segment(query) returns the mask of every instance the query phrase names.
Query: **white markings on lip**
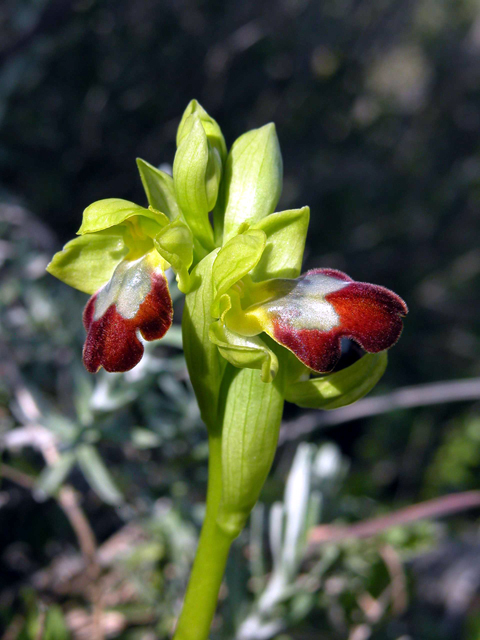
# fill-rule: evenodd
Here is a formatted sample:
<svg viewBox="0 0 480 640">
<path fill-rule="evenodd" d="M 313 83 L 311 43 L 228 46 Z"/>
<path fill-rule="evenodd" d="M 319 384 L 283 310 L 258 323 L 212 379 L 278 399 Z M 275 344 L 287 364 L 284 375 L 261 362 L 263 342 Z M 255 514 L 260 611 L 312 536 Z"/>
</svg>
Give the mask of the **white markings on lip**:
<svg viewBox="0 0 480 640">
<path fill-rule="evenodd" d="M 340 319 L 332 304 L 325 300 L 325 296 L 347 286 L 352 283 L 322 274 L 312 274 L 303 276 L 296 280 L 294 286 L 285 294 L 260 305 L 271 318 L 283 324 L 288 324 L 295 330 L 308 329 L 314 329 L 327 332 L 340 325 Z"/>
<path fill-rule="evenodd" d="M 117 312 L 125 319 L 133 319 L 138 312 L 141 305 L 145 300 L 152 287 L 151 276 L 152 267 L 148 264 L 148 256 L 144 256 L 134 261 L 122 261 L 117 267 L 109 282 L 98 292 L 95 302 L 94 322 L 99 320 L 111 305 L 115 304 Z"/>
</svg>

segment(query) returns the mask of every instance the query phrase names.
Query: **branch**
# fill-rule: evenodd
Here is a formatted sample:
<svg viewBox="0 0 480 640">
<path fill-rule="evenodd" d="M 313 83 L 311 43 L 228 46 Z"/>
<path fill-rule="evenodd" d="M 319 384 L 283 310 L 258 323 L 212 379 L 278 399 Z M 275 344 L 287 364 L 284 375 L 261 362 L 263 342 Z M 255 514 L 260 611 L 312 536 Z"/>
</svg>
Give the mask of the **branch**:
<svg viewBox="0 0 480 640">
<path fill-rule="evenodd" d="M 27 474 L 22 472 L 15 468 L 5 464 L 1 462 L 0 467 L 0 477 L 5 478 L 14 483 L 24 488 L 29 490 L 33 490 L 35 486 L 35 478 Z"/>
<path fill-rule="evenodd" d="M 480 400 L 480 378 L 474 378 L 455 381 L 449 381 L 405 387 L 384 395 L 366 398 L 355 403 L 330 412 L 309 411 L 292 421 L 284 422 L 280 431 L 279 444 L 295 440 L 312 432 L 319 428 L 336 425 L 362 418 L 387 413 L 394 410 L 454 402 Z"/>
<path fill-rule="evenodd" d="M 421 520 L 449 515 L 462 511 L 474 508 L 480 508 L 480 491 L 469 491 L 461 493 L 447 495 L 404 508 L 387 515 L 344 526 L 328 525 L 320 525 L 313 528 L 309 536 L 309 543 L 312 548 L 328 542 L 336 542 L 351 538 L 366 538 L 374 536 L 392 527 L 402 525 Z"/>
</svg>

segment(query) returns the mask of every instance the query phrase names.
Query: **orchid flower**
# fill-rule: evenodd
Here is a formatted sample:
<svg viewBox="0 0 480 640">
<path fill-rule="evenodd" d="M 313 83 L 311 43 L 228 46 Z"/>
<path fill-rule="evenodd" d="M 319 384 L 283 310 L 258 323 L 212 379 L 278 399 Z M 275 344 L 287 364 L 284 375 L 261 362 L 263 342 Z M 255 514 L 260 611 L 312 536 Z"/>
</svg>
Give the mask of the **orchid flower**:
<svg viewBox="0 0 480 640">
<path fill-rule="evenodd" d="M 68 284 L 91 295 L 82 317 L 87 333 L 83 355 L 86 370 L 128 371 L 142 359 L 143 341 L 161 339 L 172 324 L 173 312 L 166 271 L 173 268 L 180 291 L 186 294 L 182 325 L 184 351 L 190 377 L 209 436 L 210 460 L 206 516 L 187 594 L 174 639 L 179 640 L 206 640 L 208 634 L 230 545 L 244 526 L 272 465 L 285 399 L 302 407 L 333 409 L 354 402 L 369 392 L 383 375 L 387 362 L 386 351 L 398 341 L 407 307 L 401 298 L 384 287 L 354 281 L 342 272 L 325 267 L 300 273 L 310 213 L 308 207 L 275 212 L 282 187 L 282 158 L 273 123 L 239 136 L 228 153 L 220 127 L 196 101 L 189 103 L 177 131 L 177 150 L 173 165 L 173 177 L 142 160 L 137 161 L 149 208 L 119 199 L 100 200 L 86 208 L 78 236 L 55 255 L 47 270 Z M 367 353 L 354 364 L 335 372 L 343 338 L 353 339 Z"/>
<path fill-rule="evenodd" d="M 83 320 L 87 335 L 83 352 L 84 365 L 89 372 L 96 373 L 101 366 L 110 372 L 124 372 L 134 367 L 141 359 L 144 349 L 138 334 L 148 341 L 162 338 L 172 324 L 173 308 L 165 271 L 171 266 L 177 266 L 179 283 L 185 287 L 183 280 L 189 276 L 183 263 L 190 265 L 193 258 L 192 248 L 193 242 L 189 228 L 179 220 L 171 222 L 167 216 L 151 207 L 147 209 L 130 202 L 118 199 L 105 199 L 90 205 L 84 212 L 82 224 L 78 232 L 79 237 L 67 243 L 63 250 L 56 254 L 46 270 L 73 287 L 92 295 L 84 310 Z M 179 253 L 184 262 L 179 264 Z M 139 161 L 139 166 L 149 166 Z M 169 185 L 166 175 L 164 184 Z"/>
</svg>

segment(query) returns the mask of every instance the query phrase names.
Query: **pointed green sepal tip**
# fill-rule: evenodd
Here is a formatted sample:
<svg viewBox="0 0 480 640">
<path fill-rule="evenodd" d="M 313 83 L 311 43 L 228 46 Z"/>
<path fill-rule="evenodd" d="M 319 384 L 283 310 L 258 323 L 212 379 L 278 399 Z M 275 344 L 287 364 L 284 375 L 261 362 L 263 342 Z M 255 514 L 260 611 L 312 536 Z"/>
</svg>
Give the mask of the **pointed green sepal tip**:
<svg viewBox="0 0 480 640">
<path fill-rule="evenodd" d="M 132 202 L 126 200 L 114 198 L 108 198 L 93 203 L 84 210 L 82 224 L 76 235 L 83 235 L 89 233 L 93 233 L 104 230 L 123 223 L 127 220 L 136 216 L 147 218 L 155 222 L 161 227 L 168 223 L 168 219 L 163 213 L 144 208 Z"/>
<path fill-rule="evenodd" d="M 281 153 L 274 123 L 270 123 L 260 128 L 250 131 L 239 137 L 234 143 L 228 157 L 225 172 L 225 198 L 224 241 L 229 240 L 237 231 L 243 222 L 254 223 L 275 211 L 282 189 L 283 169 Z"/>
<path fill-rule="evenodd" d="M 193 260 L 193 239 L 192 234 L 189 228 L 183 221 L 176 219 L 168 225 L 164 227 L 154 240 L 154 245 L 158 252 L 172 267 L 176 274 L 179 289 L 184 293 L 188 293 L 190 286 L 190 278 L 188 270 L 192 264 Z"/>
<path fill-rule="evenodd" d="M 62 250 L 56 253 L 46 269 L 49 273 L 72 287 L 89 294 L 93 294 L 109 281 L 116 267 L 128 253 L 128 247 L 125 245 L 121 227 L 107 231 L 83 235 L 67 243 Z"/>
<path fill-rule="evenodd" d="M 257 337 L 245 338 L 228 330 L 220 321 L 214 323 L 210 326 L 209 335 L 210 340 L 217 346 L 221 355 L 234 366 L 238 368 L 260 369 L 262 383 L 267 383 L 272 382 L 278 371 L 278 360 L 276 356 L 267 346 L 262 339 Z"/>
<path fill-rule="evenodd" d="M 388 361 L 387 350 L 377 353 L 367 353 L 362 358 L 352 365 L 337 372 L 328 375 L 294 383 L 287 386 L 285 392 L 285 399 L 303 408 L 330 410 L 351 404 L 362 398 L 374 388 L 384 374 Z"/>
<path fill-rule="evenodd" d="M 150 206 L 156 210 L 162 212 L 171 220 L 180 216 L 180 209 L 176 200 L 173 179 L 170 175 L 152 165 L 141 158 L 137 158 L 136 162 L 143 186 Z"/>
<path fill-rule="evenodd" d="M 208 249 L 213 249 L 213 232 L 208 215 L 215 205 L 222 171 L 221 160 L 217 151 L 209 145 L 204 129 L 198 115 L 195 113 L 189 116 L 190 131 L 184 136 L 175 156 L 173 168 L 173 175 L 176 198 L 186 220 L 196 238 Z"/>
<path fill-rule="evenodd" d="M 225 162 L 227 155 L 227 150 L 225 141 L 220 127 L 216 121 L 211 117 L 196 99 L 190 101 L 182 116 L 177 132 L 176 142 L 178 148 L 185 137 L 190 131 L 194 121 L 190 119 L 191 114 L 196 114 L 199 118 L 207 136 L 209 143 L 212 147 L 216 148 L 222 161 Z"/>
</svg>

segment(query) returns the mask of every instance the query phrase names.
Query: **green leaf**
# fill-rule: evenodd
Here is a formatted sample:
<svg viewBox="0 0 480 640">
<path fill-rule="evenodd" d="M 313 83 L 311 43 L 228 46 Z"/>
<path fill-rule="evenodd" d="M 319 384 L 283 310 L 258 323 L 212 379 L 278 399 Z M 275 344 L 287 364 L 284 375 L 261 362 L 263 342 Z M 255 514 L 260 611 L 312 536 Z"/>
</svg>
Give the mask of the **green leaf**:
<svg viewBox="0 0 480 640">
<path fill-rule="evenodd" d="M 209 336 L 211 341 L 218 346 L 220 354 L 231 364 L 238 368 L 260 369 L 261 373 L 261 378 L 263 382 L 267 383 L 272 381 L 276 375 L 278 370 L 278 360 L 276 356 L 267 346 L 261 338 L 255 337 L 246 338 L 230 331 L 219 321 L 214 323 L 210 327 Z"/>
<path fill-rule="evenodd" d="M 250 512 L 257 501 L 274 459 L 283 409 L 283 400 L 279 376 L 271 383 L 263 383 L 257 372 L 251 369 L 236 369 L 230 366 L 226 370 L 222 394 L 223 405 L 221 406 L 222 424 L 222 496 L 216 523 L 231 535 L 239 534 Z"/>
<path fill-rule="evenodd" d="M 225 141 L 219 125 L 205 110 L 196 100 L 191 100 L 184 112 L 178 128 L 176 142 L 178 148 L 183 140 L 190 132 L 194 121 L 189 117 L 195 113 L 199 118 L 207 136 L 210 145 L 217 149 L 223 162 L 225 162 L 227 155 L 227 151 Z"/>
<path fill-rule="evenodd" d="M 56 253 L 47 267 L 48 272 L 67 284 L 88 294 L 92 294 L 109 281 L 116 267 L 127 254 L 129 250 L 124 241 L 124 228 L 116 227 L 104 232 L 100 232 L 93 234 L 87 234 L 74 239 L 65 245 L 62 251 Z"/>
<path fill-rule="evenodd" d="M 177 275 L 177 280 L 179 288 L 183 293 L 187 293 L 190 285 L 190 277 L 188 271 L 193 261 L 193 239 L 192 234 L 188 226 L 182 221 L 178 219 L 164 227 L 154 240 L 154 244 L 157 250 L 163 258 L 169 262 Z"/>
<path fill-rule="evenodd" d="M 210 310 L 213 302 L 214 292 L 211 275 L 213 263 L 218 253 L 218 248 L 205 257 L 190 273 L 191 283 L 190 290 L 186 297 L 182 321 L 183 343 L 185 356 L 191 380 L 199 406 L 202 418 L 210 431 L 218 429 L 218 397 L 226 362 L 220 355 L 216 346 L 209 339 L 209 328 L 212 321 Z"/>
<path fill-rule="evenodd" d="M 375 354 L 366 353 L 359 361 L 340 371 L 321 377 L 316 377 L 286 386 L 285 393 L 285 399 L 301 407 L 328 410 L 335 409 L 355 402 L 371 391 L 382 377 L 387 365 L 388 358 L 386 350 Z"/>
<path fill-rule="evenodd" d="M 266 247 L 259 262 L 253 271 L 252 276 L 255 281 L 261 281 L 273 278 L 297 278 L 301 270 L 310 214 L 309 206 L 300 209 L 288 210 L 271 214 L 255 224 L 252 228 L 262 230 L 266 235 Z"/>
<path fill-rule="evenodd" d="M 96 201 L 84 210 L 82 224 L 77 234 L 80 235 L 101 231 L 120 224 L 126 220 L 134 216 L 138 216 L 148 218 L 163 226 L 168 223 L 168 218 L 162 213 L 141 207 L 129 201 L 113 198 Z"/>
<path fill-rule="evenodd" d="M 105 503 L 112 505 L 117 505 L 123 502 L 123 497 L 113 480 L 110 473 L 96 450 L 93 446 L 87 444 L 83 444 L 77 447 L 76 452 L 77 460 L 80 468 L 90 486 Z"/>
<path fill-rule="evenodd" d="M 235 236 L 220 250 L 213 266 L 212 274 L 216 296 L 215 297 L 215 303 L 212 312 L 215 317 L 218 317 L 218 301 L 225 292 L 254 268 L 260 260 L 266 244 L 266 236 L 264 232 L 259 230 L 248 230 Z"/>
<path fill-rule="evenodd" d="M 213 208 L 217 198 L 222 169 L 221 160 L 217 151 L 210 147 L 202 124 L 197 114 L 192 114 L 189 118 L 193 122 L 190 132 L 183 139 L 176 153 L 173 168 L 173 175 L 176 197 L 184 216 L 194 235 L 206 248 L 213 248 L 213 234 L 208 215 Z"/>
<path fill-rule="evenodd" d="M 136 161 L 144 189 L 149 203 L 154 209 L 163 213 L 172 220 L 176 218 L 180 215 L 180 209 L 176 200 L 173 178 L 171 176 L 150 164 L 143 159 L 137 158 Z"/>
<path fill-rule="evenodd" d="M 76 460 L 75 452 L 69 451 L 62 454 L 54 465 L 45 467 L 38 478 L 36 484 L 36 489 L 49 496 L 55 494 L 58 490 L 71 470 Z"/>
<path fill-rule="evenodd" d="M 261 128 L 247 132 L 237 139 L 233 145 L 227 160 L 225 172 L 225 200 L 226 204 L 224 224 L 224 242 L 230 239 L 244 222 L 253 224 L 274 211 L 281 193 L 283 171 L 281 154 L 274 124 L 270 123 Z"/>
<path fill-rule="evenodd" d="M 42 424 L 57 437 L 60 442 L 70 444 L 76 441 L 78 438 L 82 429 L 80 425 L 64 415 L 65 414 L 57 413 L 54 410 L 50 411 L 45 411 L 42 420 Z"/>
<path fill-rule="evenodd" d="M 41 635 L 42 640 L 70 640 L 71 636 L 66 623 L 61 607 L 58 605 L 51 605 L 47 610 L 43 632 Z"/>
</svg>

